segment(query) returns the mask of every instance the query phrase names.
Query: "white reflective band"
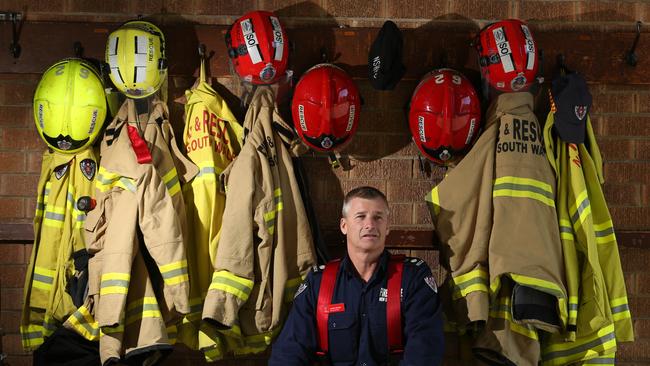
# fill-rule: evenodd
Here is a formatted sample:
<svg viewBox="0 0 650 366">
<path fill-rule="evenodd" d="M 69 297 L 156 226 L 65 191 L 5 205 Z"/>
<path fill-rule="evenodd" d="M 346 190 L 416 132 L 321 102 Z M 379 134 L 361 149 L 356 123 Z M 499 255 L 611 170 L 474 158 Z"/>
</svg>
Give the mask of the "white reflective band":
<svg viewBox="0 0 650 366">
<path fill-rule="evenodd" d="M 527 70 L 533 70 L 535 63 L 535 48 L 533 39 L 531 33 L 526 25 L 521 25 L 522 30 L 525 36 L 526 40 L 525 48 L 527 56 Z"/>
<path fill-rule="evenodd" d="M 271 16 L 270 19 L 273 29 L 274 42 L 275 50 L 275 54 L 274 59 L 277 61 L 281 61 L 283 56 L 284 41 L 282 33 L 282 29 L 278 18 Z"/>
<path fill-rule="evenodd" d="M 119 69 L 117 55 L 117 48 L 119 40 L 119 37 L 109 37 L 108 56 L 108 61 L 113 77 L 121 83 L 125 83 L 121 76 Z"/>
<path fill-rule="evenodd" d="M 135 53 L 138 54 L 147 54 L 147 41 L 148 41 L 147 37 L 143 36 L 134 36 L 135 49 Z"/>
<path fill-rule="evenodd" d="M 260 53 L 258 45 L 259 43 L 257 39 L 256 35 L 254 31 L 251 19 L 245 19 L 240 23 L 245 43 L 246 43 L 247 50 L 253 64 L 258 64 L 256 63 L 262 62 L 262 57 Z"/>
<path fill-rule="evenodd" d="M 348 123 L 346 127 L 346 132 L 352 131 L 351 130 L 353 126 L 355 114 L 355 105 L 353 104 L 351 104 L 349 110 L 349 114 Z"/>
<path fill-rule="evenodd" d="M 497 28 L 492 31 L 494 37 L 501 62 L 503 68 L 506 73 L 515 71 L 511 54 L 512 52 L 509 43 L 506 38 L 503 28 Z"/>
</svg>

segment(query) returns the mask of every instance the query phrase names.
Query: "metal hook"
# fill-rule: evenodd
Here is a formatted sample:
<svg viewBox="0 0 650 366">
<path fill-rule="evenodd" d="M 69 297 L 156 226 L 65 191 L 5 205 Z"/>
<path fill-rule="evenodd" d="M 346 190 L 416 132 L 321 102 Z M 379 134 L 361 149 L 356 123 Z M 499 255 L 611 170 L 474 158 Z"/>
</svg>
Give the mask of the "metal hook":
<svg viewBox="0 0 650 366">
<path fill-rule="evenodd" d="M 630 50 L 626 52 L 625 56 L 625 60 L 628 65 L 633 66 L 633 67 L 637 65 L 637 60 L 638 62 L 637 56 L 635 53 L 636 48 L 640 37 L 641 31 L 642 22 L 637 20 L 636 25 L 636 35 L 632 46 Z"/>
<path fill-rule="evenodd" d="M 19 13 L 8 13 L 8 18 L 12 23 L 12 42 L 10 45 L 10 50 L 14 58 L 19 58 L 21 51 L 21 47 L 19 43 L 18 44 L 19 29 L 18 25 L 20 20 L 22 19 L 22 15 Z"/>
<path fill-rule="evenodd" d="M 82 58 L 84 49 L 80 41 L 75 41 L 73 45 L 73 52 L 75 57 L 78 58 Z"/>
<path fill-rule="evenodd" d="M 206 48 L 205 44 L 201 43 L 198 47 L 198 52 L 199 56 L 201 59 L 205 58 L 206 54 Z"/>
<path fill-rule="evenodd" d="M 320 49 L 320 53 L 321 63 L 326 63 L 330 60 L 328 60 L 327 51 L 325 47 L 323 47 Z"/>
</svg>

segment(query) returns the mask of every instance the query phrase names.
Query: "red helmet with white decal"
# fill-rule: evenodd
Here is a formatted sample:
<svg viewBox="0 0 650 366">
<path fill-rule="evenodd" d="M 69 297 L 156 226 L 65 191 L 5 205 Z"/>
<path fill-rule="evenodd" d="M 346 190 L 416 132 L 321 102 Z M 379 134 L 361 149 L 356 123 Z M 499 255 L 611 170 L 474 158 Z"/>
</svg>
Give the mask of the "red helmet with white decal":
<svg viewBox="0 0 650 366">
<path fill-rule="evenodd" d="M 226 46 L 236 73 L 243 79 L 254 84 L 272 84 L 285 74 L 288 62 L 288 40 L 285 32 L 278 18 L 273 13 L 266 11 L 252 11 L 242 16 L 233 23 L 226 34 Z"/>
<path fill-rule="evenodd" d="M 434 70 L 426 75 L 420 82 L 415 90 L 410 102 L 409 113 L 409 124 L 413 139 L 416 145 L 425 157 L 439 165 L 445 166 L 458 161 L 469 149 L 478 135 L 481 120 L 480 103 L 477 93 L 469 80 L 457 71 L 446 68 Z"/>
<path fill-rule="evenodd" d="M 476 46 L 479 57 L 479 61 L 482 77 L 495 89 L 502 92 L 511 92 L 526 91 L 535 81 L 538 69 L 538 61 L 536 45 L 528 26 L 523 21 L 516 19 L 509 19 L 496 22 L 484 28 L 477 36 Z"/>
<path fill-rule="evenodd" d="M 329 151 L 341 149 L 346 143 L 350 141 L 358 126 L 360 107 L 360 97 L 357 87 L 351 78 L 341 69 L 334 65 L 325 63 L 314 66 L 305 73 L 296 85 L 292 102 L 292 114 L 295 128 L 302 140 L 310 147 L 319 151 Z"/>
</svg>

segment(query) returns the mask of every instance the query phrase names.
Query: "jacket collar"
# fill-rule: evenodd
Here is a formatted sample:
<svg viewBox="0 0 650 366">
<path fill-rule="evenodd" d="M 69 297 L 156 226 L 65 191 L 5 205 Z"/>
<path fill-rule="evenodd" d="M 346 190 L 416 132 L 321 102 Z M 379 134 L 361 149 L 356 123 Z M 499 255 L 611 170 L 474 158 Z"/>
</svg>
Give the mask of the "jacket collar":
<svg viewBox="0 0 650 366">
<path fill-rule="evenodd" d="M 388 264 L 390 257 L 390 253 L 385 249 L 380 256 L 378 265 L 375 271 L 368 282 L 368 284 L 372 284 L 377 280 L 385 277 L 384 274 L 387 270 Z M 347 255 L 342 259 L 341 264 L 341 269 L 344 274 L 349 278 L 359 278 L 358 274 L 355 268 L 348 255 Z"/>
</svg>

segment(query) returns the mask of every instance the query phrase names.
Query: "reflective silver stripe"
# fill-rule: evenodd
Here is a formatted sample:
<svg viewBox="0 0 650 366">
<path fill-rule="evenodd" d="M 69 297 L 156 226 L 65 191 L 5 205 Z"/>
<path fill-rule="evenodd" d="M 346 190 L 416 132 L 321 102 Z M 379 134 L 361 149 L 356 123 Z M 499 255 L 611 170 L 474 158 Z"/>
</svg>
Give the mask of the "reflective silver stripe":
<svg viewBox="0 0 650 366">
<path fill-rule="evenodd" d="M 102 288 L 115 286 L 117 287 L 121 287 L 128 288 L 129 286 L 129 281 L 127 280 L 120 280 L 114 279 L 112 280 L 102 280 L 101 283 L 100 287 Z"/>
<path fill-rule="evenodd" d="M 256 63 L 262 62 L 262 56 L 258 47 L 259 43 L 253 28 L 252 19 L 245 19 L 240 22 L 241 27 L 243 35 L 244 41 L 246 45 L 248 53 L 253 64 L 258 64 Z"/>
<path fill-rule="evenodd" d="M 569 310 L 578 310 L 578 304 L 573 303 L 569 303 L 568 306 Z"/>
<path fill-rule="evenodd" d="M 613 227 L 612 227 L 599 231 L 595 231 L 595 236 L 598 237 L 604 237 L 610 235 L 614 233 L 614 231 Z"/>
<path fill-rule="evenodd" d="M 94 337 L 98 336 L 99 334 L 99 330 L 98 328 L 94 328 L 89 324 L 87 322 L 83 315 L 79 312 L 77 311 L 72 314 L 72 316 L 76 319 L 77 319 L 79 325 L 80 325 L 89 333 Z"/>
<path fill-rule="evenodd" d="M 605 335 L 592 341 L 573 348 L 561 351 L 550 352 L 543 357 L 544 360 L 557 359 L 555 358 L 565 357 L 583 352 L 602 344 L 615 338 L 615 334 L 613 331 Z"/>
<path fill-rule="evenodd" d="M 274 59 L 277 61 L 281 61 L 283 56 L 284 40 L 282 33 L 282 29 L 279 21 L 277 17 L 270 16 L 270 21 L 273 28 L 274 43 L 275 49 L 275 54 Z"/>
<path fill-rule="evenodd" d="M 521 184 L 509 183 L 500 183 L 493 186 L 493 191 L 504 189 L 522 191 L 534 192 L 544 196 L 550 199 L 554 199 L 553 193 L 536 186 L 532 185 Z"/>
<path fill-rule="evenodd" d="M 158 311 L 160 310 L 158 304 L 143 304 L 141 305 L 131 309 L 127 310 L 125 314 L 126 318 L 129 318 L 133 316 L 140 315 L 145 311 L 149 310 Z"/>
<path fill-rule="evenodd" d="M 59 214 L 52 212 L 46 212 L 45 214 L 45 218 L 58 221 L 64 221 L 65 215 L 63 214 Z"/>
<path fill-rule="evenodd" d="M 214 167 L 205 167 L 200 170 L 196 177 L 201 177 L 201 176 L 210 174 L 211 175 L 216 175 L 216 171 Z"/>
<path fill-rule="evenodd" d="M 623 304 L 621 305 L 610 308 L 613 314 L 629 311 L 629 307 L 628 304 Z"/>
<path fill-rule="evenodd" d="M 124 82 L 119 71 L 119 67 L 117 55 L 117 49 L 119 42 L 119 37 L 112 36 L 114 37 L 109 37 L 108 54 L 108 61 L 111 71 L 113 77 L 117 79 L 120 83 L 124 83 Z"/>
<path fill-rule="evenodd" d="M 571 227 L 561 226 L 560 225 L 559 229 L 561 233 L 573 233 L 573 229 Z"/>
<path fill-rule="evenodd" d="M 33 276 L 33 280 L 44 283 L 51 284 L 53 283 L 53 278 L 51 277 L 45 276 L 40 274 L 34 273 Z"/>
<path fill-rule="evenodd" d="M 166 186 L 168 190 L 171 190 L 172 186 L 173 188 L 175 184 L 178 184 L 179 180 L 178 176 L 176 174 L 174 177 L 167 182 L 166 181 Z"/>
<path fill-rule="evenodd" d="M 533 70 L 535 63 L 535 56 L 536 58 L 534 42 L 531 34 L 527 26 L 522 24 L 521 28 L 524 34 L 526 41 L 525 49 L 527 56 L 527 70 Z"/>
<path fill-rule="evenodd" d="M 130 191 L 135 193 L 137 191 L 136 187 L 130 179 L 122 177 L 121 179 L 120 177 L 120 182 Z"/>
<path fill-rule="evenodd" d="M 587 196 L 585 198 L 576 209 L 576 212 L 572 215 L 572 219 L 574 224 L 580 222 L 580 217 L 582 213 L 586 208 L 590 206 L 590 202 Z"/>
<path fill-rule="evenodd" d="M 180 268 L 161 273 L 163 279 L 167 279 L 182 275 L 187 274 L 187 268 L 185 267 L 181 268 Z"/>
<path fill-rule="evenodd" d="M 600 365 L 615 365 L 615 358 L 613 357 L 611 358 L 596 358 L 585 361 L 582 365 L 591 365 L 595 364 Z"/>
<path fill-rule="evenodd" d="M 487 285 L 487 281 L 485 278 L 481 277 L 475 277 L 465 281 L 458 283 L 454 282 L 454 286 L 458 289 L 462 290 L 474 284 L 483 284 Z"/>
</svg>

